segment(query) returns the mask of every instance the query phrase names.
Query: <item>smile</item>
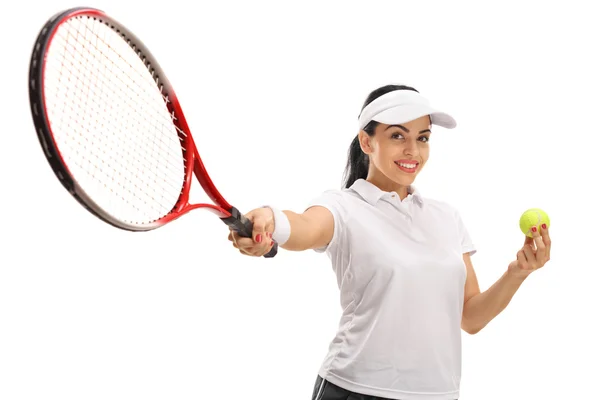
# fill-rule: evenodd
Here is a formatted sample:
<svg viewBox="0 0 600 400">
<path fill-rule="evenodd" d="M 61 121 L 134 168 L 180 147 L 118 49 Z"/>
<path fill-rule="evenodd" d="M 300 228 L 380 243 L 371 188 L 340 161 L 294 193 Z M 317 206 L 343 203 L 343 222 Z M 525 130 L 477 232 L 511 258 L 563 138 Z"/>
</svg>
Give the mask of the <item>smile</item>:
<svg viewBox="0 0 600 400">
<path fill-rule="evenodd" d="M 416 170 L 419 164 L 417 163 L 416 163 L 396 162 L 395 163 L 402 171 L 410 173 L 414 173 Z"/>
</svg>

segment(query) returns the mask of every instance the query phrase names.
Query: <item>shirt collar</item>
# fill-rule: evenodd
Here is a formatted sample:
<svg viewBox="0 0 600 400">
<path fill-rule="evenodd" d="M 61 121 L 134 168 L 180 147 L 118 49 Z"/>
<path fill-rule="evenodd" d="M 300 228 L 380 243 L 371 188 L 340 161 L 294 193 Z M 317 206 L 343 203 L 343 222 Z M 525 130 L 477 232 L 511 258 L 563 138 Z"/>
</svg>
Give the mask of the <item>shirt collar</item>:
<svg viewBox="0 0 600 400">
<path fill-rule="evenodd" d="M 383 197 L 390 197 L 397 194 L 394 192 L 387 192 L 380 189 L 378 187 L 364 179 L 358 179 L 351 185 L 350 189 L 354 191 L 370 204 L 374 206 Z M 424 203 L 423 198 L 417 188 L 412 185 L 408 188 L 409 196 L 403 201 L 413 201 L 422 207 Z"/>
</svg>

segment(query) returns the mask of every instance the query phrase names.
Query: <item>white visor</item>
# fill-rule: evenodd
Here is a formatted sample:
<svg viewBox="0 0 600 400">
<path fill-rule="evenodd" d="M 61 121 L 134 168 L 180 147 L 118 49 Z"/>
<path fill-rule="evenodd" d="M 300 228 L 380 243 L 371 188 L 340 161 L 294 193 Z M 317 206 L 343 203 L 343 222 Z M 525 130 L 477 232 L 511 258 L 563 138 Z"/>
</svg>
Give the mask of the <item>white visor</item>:
<svg viewBox="0 0 600 400">
<path fill-rule="evenodd" d="M 402 124 L 416 119 L 426 115 L 430 116 L 432 124 L 441 126 L 450 129 L 456 127 L 456 122 L 452 116 L 431 107 L 428 100 L 418 93 L 411 90 L 394 90 L 379 97 L 366 106 L 361 113 L 359 119 L 359 129 L 363 129 L 371 120 L 386 124 Z"/>
</svg>

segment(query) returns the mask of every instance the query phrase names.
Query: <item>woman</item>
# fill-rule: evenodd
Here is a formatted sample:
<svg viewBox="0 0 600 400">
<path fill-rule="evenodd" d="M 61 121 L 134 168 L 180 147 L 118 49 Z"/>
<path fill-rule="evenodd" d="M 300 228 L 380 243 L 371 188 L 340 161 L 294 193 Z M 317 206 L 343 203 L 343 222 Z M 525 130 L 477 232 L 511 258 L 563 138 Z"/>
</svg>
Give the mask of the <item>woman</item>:
<svg viewBox="0 0 600 400">
<path fill-rule="evenodd" d="M 324 192 L 301 214 L 268 206 L 251 211 L 246 216 L 254 222 L 253 238 L 243 238 L 230 231 L 229 239 L 243 255 L 261 256 L 268 252 L 275 240 L 282 249 L 298 251 L 311 249 L 328 254 L 337 277 L 343 311 L 338 331 L 320 368 L 313 394 L 313 400 L 342 399 L 393 399 L 446 400 L 458 398 L 461 375 L 461 328 L 471 334 L 477 333 L 505 308 L 525 278 L 549 260 L 550 240 L 547 227 L 532 228 L 533 238 L 528 238 L 500 279 L 482 294 L 470 259 L 476 250 L 458 212 L 444 202 L 422 197 L 412 183 L 428 161 L 432 124 L 454 129 L 456 123 L 451 116 L 431 108 L 428 101 L 415 89 L 405 86 L 388 85 L 372 92 L 366 100 L 359 118 L 359 132 L 350 145 L 345 188 Z"/>
</svg>

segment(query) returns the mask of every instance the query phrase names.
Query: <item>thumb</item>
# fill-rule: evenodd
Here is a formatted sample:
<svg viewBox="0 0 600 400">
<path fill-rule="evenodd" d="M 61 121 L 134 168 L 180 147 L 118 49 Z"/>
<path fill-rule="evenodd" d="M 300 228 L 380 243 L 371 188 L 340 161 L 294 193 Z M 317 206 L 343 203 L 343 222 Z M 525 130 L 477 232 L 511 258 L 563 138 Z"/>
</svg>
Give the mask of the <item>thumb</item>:
<svg viewBox="0 0 600 400">
<path fill-rule="evenodd" d="M 266 239 L 266 228 L 268 223 L 268 219 L 266 215 L 260 210 L 255 210 L 248 215 L 248 218 L 253 222 L 253 228 L 252 237 L 255 243 L 263 243 Z"/>
</svg>

